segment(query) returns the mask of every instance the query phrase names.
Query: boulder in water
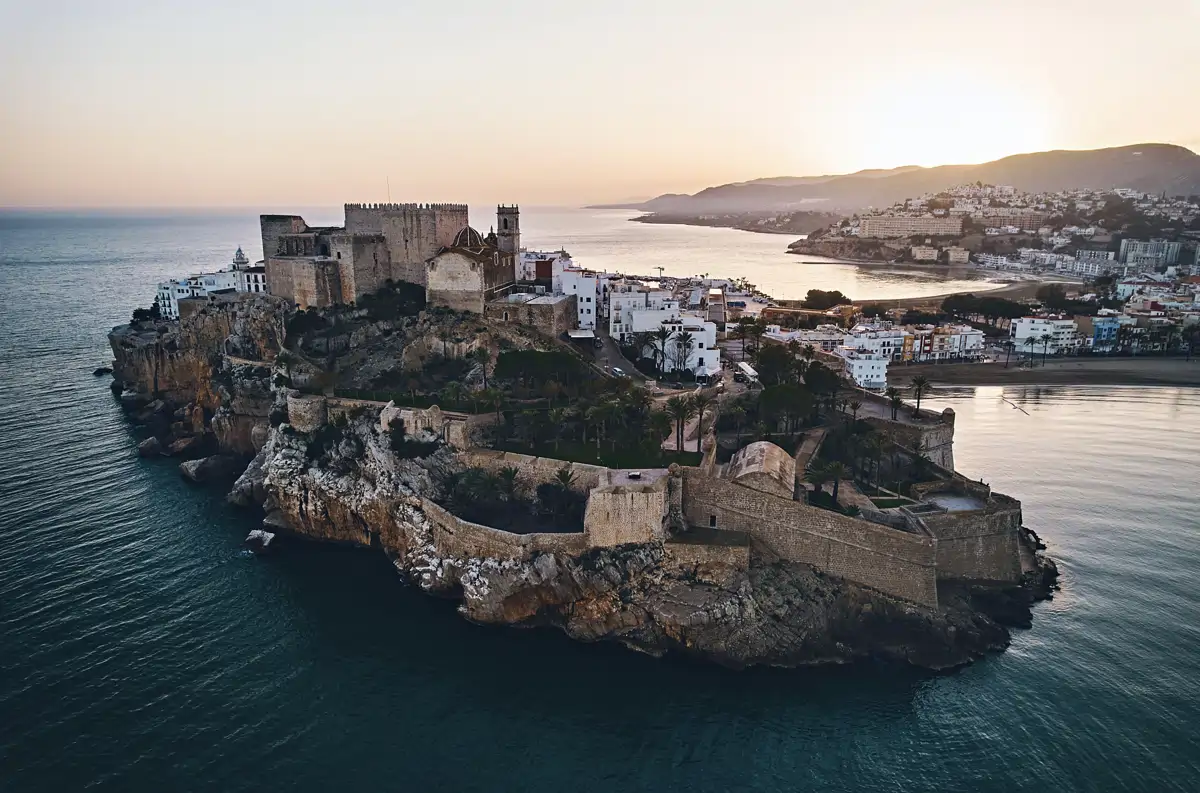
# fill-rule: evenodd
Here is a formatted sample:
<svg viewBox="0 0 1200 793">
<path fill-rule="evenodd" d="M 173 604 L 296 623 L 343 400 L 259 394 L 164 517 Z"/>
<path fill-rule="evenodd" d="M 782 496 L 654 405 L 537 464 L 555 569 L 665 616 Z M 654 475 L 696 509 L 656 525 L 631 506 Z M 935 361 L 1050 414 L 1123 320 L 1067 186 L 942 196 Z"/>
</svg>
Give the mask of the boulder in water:
<svg viewBox="0 0 1200 793">
<path fill-rule="evenodd" d="M 182 462 L 179 467 L 181 475 L 193 482 L 199 483 L 223 478 L 227 479 L 233 477 L 237 472 L 237 460 L 232 456 L 219 454 L 203 458 Z"/>
<path fill-rule="evenodd" d="M 254 552 L 260 554 L 267 552 L 275 538 L 275 534 L 261 529 L 251 530 L 244 543 Z"/>
<path fill-rule="evenodd" d="M 138 444 L 138 454 L 142 457 L 155 457 L 160 456 L 163 452 L 163 448 L 161 443 L 157 437 L 151 436 Z"/>
<path fill-rule="evenodd" d="M 93 373 L 97 377 L 109 374 L 113 371 L 111 367 L 103 366 L 95 369 Z"/>
<path fill-rule="evenodd" d="M 192 436 L 175 439 L 167 448 L 167 454 L 170 456 L 185 456 L 196 452 L 201 442 L 200 438 Z"/>
</svg>

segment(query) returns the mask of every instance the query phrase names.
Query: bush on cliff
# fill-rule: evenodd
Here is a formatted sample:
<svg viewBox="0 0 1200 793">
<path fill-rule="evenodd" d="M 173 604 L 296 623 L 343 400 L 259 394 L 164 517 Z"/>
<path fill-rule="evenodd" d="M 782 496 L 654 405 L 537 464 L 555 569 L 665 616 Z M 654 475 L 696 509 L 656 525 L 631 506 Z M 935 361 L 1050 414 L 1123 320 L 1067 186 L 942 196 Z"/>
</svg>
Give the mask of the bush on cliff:
<svg viewBox="0 0 1200 793">
<path fill-rule="evenodd" d="M 397 418 L 392 421 L 389 430 L 390 448 L 395 455 L 402 459 L 413 459 L 426 457 L 436 451 L 442 445 L 437 441 L 420 441 L 408 438 L 403 420 Z"/>
<path fill-rule="evenodd" d="M 402 317 L 417 316 L 426 306 L 426 299 L 424 287 L 406 282 L 396 282 L 389 279 L 380 289 L 373 293 L 363 296 L 358 302 L 358 307 L 366 310 L 368 317 L 374 321 L 393 321 Z"/>
</svg>

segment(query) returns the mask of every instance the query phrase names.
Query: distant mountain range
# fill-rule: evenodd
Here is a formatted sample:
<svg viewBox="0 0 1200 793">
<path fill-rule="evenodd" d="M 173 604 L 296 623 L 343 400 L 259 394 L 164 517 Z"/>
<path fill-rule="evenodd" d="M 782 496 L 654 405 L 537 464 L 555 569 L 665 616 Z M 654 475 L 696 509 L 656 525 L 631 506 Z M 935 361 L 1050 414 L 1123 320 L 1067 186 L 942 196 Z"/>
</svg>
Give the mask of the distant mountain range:
<svg viewBox="0 0 1200 793">
<path fill-rule="evenodd" d="M 972 182 L 1012 185 L 1026 192 L 1047 192 L 1070 189 L 1132 188 L 1147 193 L 1175 195 L 1200 194 L 1200 155 L 1184 147 L 1168 144 L 1149 143 L 1138 145 L 1082 151 L 1061 150 L 1014 155 L 979 165 L 949 165 L 927 168 L 918 166 L 865 170 L 850 174 L 803 177 L 770 177 L 707 188 L 693 195 L 665 194 L 644 202 L 604 206 L 637 209 L 650 212 L 691 215 L 808 209 L 827 211 L 856 211 L 870 206 L 883 207 L 904 199 Z"/>
</svg>

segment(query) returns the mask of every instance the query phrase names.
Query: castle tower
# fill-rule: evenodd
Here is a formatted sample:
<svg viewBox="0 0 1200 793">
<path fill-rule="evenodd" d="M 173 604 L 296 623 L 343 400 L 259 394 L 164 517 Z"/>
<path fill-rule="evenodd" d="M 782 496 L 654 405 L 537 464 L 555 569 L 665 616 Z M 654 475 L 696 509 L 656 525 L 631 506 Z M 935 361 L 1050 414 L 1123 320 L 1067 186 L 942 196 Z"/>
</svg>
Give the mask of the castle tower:
<svg viewBox="0 0 1200 793">
<path fill-rule="evenodd" d="M 497 230 L 500 252 L 515 255 L 520 251 L 520 230 L 519 207 L 515 205 L 509 206 L 499 205 L 497 209 Z"/>
</svg>

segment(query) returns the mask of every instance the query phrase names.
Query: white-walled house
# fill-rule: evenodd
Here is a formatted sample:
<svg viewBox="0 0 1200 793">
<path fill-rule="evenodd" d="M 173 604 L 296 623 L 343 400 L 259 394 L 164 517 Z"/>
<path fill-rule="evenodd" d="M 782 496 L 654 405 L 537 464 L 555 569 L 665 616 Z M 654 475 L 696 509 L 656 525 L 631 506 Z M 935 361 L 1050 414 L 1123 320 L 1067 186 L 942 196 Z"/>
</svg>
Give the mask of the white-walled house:
<svg viewBox="0 0 1200 793">
<path fill-rule="evenodd" d="M 1013 321 L 1010 328 L 1011 339 L 1019 350 L 1030 350 L 1055 354 L 1073 351 L 1077 345 L 1078 324 L 1072 319 L 1064 318 L 1030 317 L 1023 317 Z M 1043 347 L 1042 336 L 1049 335 L 1051 340 Z M 1037 341 L 1034 345 L 1027 345 L 1026 340 L 1031 337 Z"/>
<path fill-rule="evenodd" d="M 560 287 L 555 294 L 577 295 L 578 326 L 581 329 L 595 329 L 600 316 L 605 275 L 591 271 L 570 268 L 562 271 L 559 276 Z"/>
<path fill-rule="evenodd" d="M 886 356 L 864 350 L 858 350 L 848 346 L 837 348 L 833 353 L 843 360 L 843 373 L 846 378 L 851 380 L 859 387 L 870 390 L 881 390 L 887 388 L 887 369 L 889 360 Z"/>
<path fill-rule="evenodd" d="M 264 293 L 268 291 L 265 279 L 265 268 L 261 265 L 252 265 L 239 246 L 228 269 L 213 272 L 189 275 L 184 279 L 172 279 L 158 284 L 156 296 L 161 316 L 167 319 L 178 319 L 178 300 L 226 291 Z"/>
</svg>

